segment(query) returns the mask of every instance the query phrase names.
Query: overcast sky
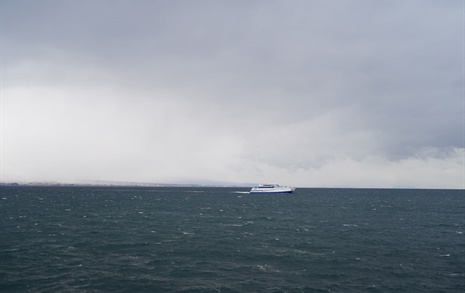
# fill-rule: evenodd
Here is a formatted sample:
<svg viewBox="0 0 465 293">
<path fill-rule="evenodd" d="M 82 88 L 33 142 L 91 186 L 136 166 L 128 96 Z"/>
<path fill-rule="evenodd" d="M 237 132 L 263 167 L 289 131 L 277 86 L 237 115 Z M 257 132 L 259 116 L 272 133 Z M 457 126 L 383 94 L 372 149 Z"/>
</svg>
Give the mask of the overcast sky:
<svg viewBox="0 0 465 293">
<path fill-rule="evenodd" d="M 461 0 L 428 1 L 316 0 L 173 0 L 91 0 L 71 1 L 1 0 L 1 181 L 30 181 L 84 182 L 94 180 L 145 182 L 188 182 L 277 183 L 302 187 L 384 187 L 465 188 L 465 107 L 464 55 L 465 31 L 465 3 Z"/>
</svg>

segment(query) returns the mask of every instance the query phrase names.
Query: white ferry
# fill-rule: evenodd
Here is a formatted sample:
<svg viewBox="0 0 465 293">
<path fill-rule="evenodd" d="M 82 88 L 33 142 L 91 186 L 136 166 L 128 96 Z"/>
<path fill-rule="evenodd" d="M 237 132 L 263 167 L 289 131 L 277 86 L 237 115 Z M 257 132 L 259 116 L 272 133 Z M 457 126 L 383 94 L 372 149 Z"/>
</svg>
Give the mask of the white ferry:
<svg viewBox="0 0 465 293">
<path fill-rule="evenodd" d="M 295 189 L 294 187 L 286 186 L 281 186 L 277 184 L 261 184 L 257 186 L 252 188 L 250 192 L 252 194 L 271 193 L 292 193 L 296 190 Z"/>
</svg>

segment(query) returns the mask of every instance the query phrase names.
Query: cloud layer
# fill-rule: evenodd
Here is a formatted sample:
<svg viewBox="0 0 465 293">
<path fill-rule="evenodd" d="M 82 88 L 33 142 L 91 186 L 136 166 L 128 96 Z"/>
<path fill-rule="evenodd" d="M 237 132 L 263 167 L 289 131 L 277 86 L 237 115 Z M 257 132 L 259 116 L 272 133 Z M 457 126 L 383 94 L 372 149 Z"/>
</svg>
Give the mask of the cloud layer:
<svg viewBox="0 0 465 293">
<path fill-rule="evenodd" d="M 82 1 L 78 3 L 58 1 L 7 1 L 2 1 L 2 179 L 8 181 L 54 180 L 58 181 L 109 180 L 163 182 L 198 180 L 241 182 L 274 182 L 305 186 L 464 188 L 464 7 L 460 1 L 406 1 L 399 3 L 388 1 L 205 1 Z"/>
</svg>

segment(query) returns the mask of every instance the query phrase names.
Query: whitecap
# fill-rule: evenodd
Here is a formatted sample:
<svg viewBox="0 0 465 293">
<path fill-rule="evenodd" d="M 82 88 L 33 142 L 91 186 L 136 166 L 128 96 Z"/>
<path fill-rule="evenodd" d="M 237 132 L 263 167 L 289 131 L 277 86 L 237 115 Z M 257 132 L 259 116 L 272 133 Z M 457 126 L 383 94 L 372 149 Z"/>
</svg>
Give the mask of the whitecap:
<svg viewBox="0 0 465 293">
<path fill-rule="evenodd" d="M 279 270 L 275 268 L 271 265 L 267 264 L 263 265 L 257 265 L 256 268 L 261 271 L 274 272 L 279 272 Z"/>
</svg>

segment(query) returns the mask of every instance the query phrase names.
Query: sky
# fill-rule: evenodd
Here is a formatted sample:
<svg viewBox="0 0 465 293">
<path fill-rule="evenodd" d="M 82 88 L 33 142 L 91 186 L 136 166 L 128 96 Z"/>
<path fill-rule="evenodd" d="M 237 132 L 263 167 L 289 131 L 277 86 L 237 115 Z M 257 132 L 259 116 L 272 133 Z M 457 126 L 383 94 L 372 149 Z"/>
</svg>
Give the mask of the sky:
<svg viewBox="0 0 465 293">
<path fill-rule="evenodd" d="M 5 182 L 47 182 L 80 183 L 98 181 L 169 183 L 204 183 L 227 182 L 233 184 L 275 183 L 300 187 L 465 188 L 465 1 L 410 0 L 402 1 L 378 0 L 221 0 L 92 0 L 72 1 L 50 0 L 0 0 L 0 124 L 0 181 Z"/>
</svg>

